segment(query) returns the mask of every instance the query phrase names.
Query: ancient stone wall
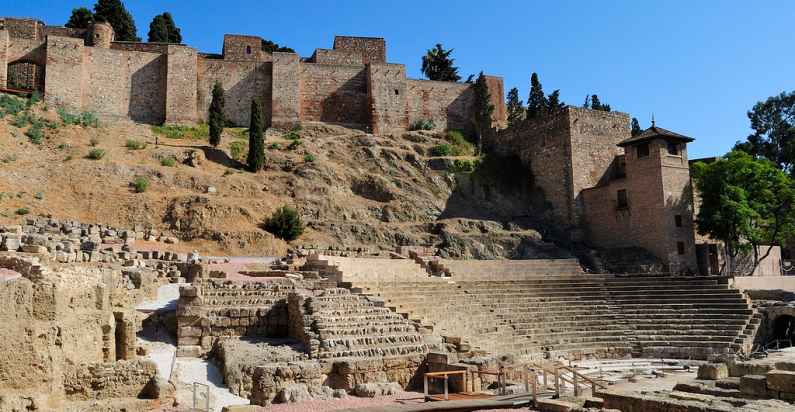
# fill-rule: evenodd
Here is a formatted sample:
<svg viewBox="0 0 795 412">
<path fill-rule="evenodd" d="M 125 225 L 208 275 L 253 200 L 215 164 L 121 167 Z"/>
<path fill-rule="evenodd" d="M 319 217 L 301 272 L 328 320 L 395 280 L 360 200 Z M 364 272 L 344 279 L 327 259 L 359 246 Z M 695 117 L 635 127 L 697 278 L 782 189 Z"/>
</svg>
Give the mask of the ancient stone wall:
<svg viewBox="0 0 795 412">
<path fill-rule="evenodd" d="M 220 82 L 224 90 L 226 120 L 237 126 L 248 127 L 250 120 L 250 110 L 252 100 L 257 99 L 263 104 L 264 119 L 270 119 L 271 113 L 271 96 L 273 63 L 267 62 L 241 61 L 229 61 L 216 59 L 198 58 L 198 118 L 207 121 L 209 107 L 212 100 L 212 88 L 216 82 Z"/>
<path fill-rule="evenodd" d="M 473 129 L 470 114 L 473 96 L 470 84 L 420 80 L 407 80 L 407 109 L 409 125 L 421 120 L 432 120 L 437 128 L 444 129 L 460 129 L 470 133 Z"/>
<path fill-rule="evenodd" d="M 405 66 L 396 64 L 369 64 L 368 69 L 368 91 L 370 102 L 370 117 L 373 133 L 378 134 L 389 132 L 393 130 L 406 130 L 410 125 L 406 110 L 407 100 L 407 86 L 405 70 Z"/>
<path fill-rule="evenodd" d="M 269 61 L 271 56 L 262 50 L 262 40 L 259 36 L 236 35 L 224 34 L 223 55 L 225 60 L 240 61 Z"/>
<path fill-rule="evenodd" d="M 151 43 L 129 42 L 112 42 L 109 47 L 114 50 L 127 51 L 145 52 L 161 54 L 168 54 L 169 44 L 161 43 Z"/>
<path fill-rule="evenodd" d="M 45 83 L 45 93 L 46 101 L 50 104 L 64 107 L 70 110 L 81 110 L 83 102 L 83 41 L 78 39 L 50 36 L 47 40 L 47 65 L 49 69 Z"/>
<path fill-rule="evenodd" d="M 273 55 L 271 121 L 272 125 L 279 127 L 289 127 L 296 124 L 300 121 L 301 113 L 301 103 L 300 92 L 301 88 L 300 59 L 297 54 L 276 52 Z"/>
<path fill-rule="evenodd" d="M 82 39 L 85 39 L 88 34 L 88 30 L 79 28 L 72 28 L 57 26 L 46 26 L 44 30 L 45 36 L 51 36 L 70 37 Z"/>
<path fill-rule="evenodd" d="M 197 94 L 197 53 L 195 49 L 179 45 L 168 45 L 165 90 L 165 123 L 182 123 L 195 122 L 197 118 L 196 108 Z M 137 94 L 133 88 L 133 95 Z"/>
<path fill-rule="evenodd" d="M 324 122 L 357 125 L 365 125 L 369 123 L 368 99 L 367 94 L 367 71 L 365 67 L 361 66 L 306 64 L 300 64 L 301 97 L 301 119 L 305 121 L 320 121 Z"/>
<path fill-rule="evenodd" d="M 0 30 L 5 30 L 9 32 L 11 38 L 16 38 L 36 40 L 41 40 L 44 38 L 45 28 L 44 24 L 40 21 L 34 19 L 24 18 L 14 18 L 7 17 L 3 18 L 0 18 Z"/>
<path fill-rule="evenodd" d="M 316 49 L 313 55 L 310 59 L 311 62 L 319 64 L 346 65 L 364 65 L 364 59 L 362 55 L 355 52 L 344 50 Z"/>
<path fill-rule="evenodd" d="M 137 360 L 135 361 L 121 361 L 106 363 L 97 363 L 74 365 L 67 368 L 64 375 L 64 387 L 67 400 L 89 400 L 130 397 L 135 398 L 139 397 L 148 398 L 155 395 L 153 388 L 157 372 L 156 365 L 150 360 Z"/>
<path fill-rule="evenodd" d="M 364 64 L 373 63 L 386 63 L 386 46 L 384 38 L 344 36 L 335 36 L 333 47 L 334 49 L 359 54 Z"/>
</svg>

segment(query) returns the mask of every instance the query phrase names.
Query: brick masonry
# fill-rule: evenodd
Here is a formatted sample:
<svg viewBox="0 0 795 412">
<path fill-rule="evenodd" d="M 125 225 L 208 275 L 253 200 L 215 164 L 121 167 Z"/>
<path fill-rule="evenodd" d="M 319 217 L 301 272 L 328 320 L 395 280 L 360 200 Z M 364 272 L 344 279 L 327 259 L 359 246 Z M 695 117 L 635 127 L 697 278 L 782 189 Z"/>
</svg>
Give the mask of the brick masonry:
<svg viewBox="0 0 795 412">
<path fill-rule="evenodd" d="M 106 117 L 125 118 L 148 123 L 182 123 L 206 120 L 212 86 L 219 80 L 226 91 L 227 115 L 230 122 L 239 126 L 248 126 L 251 100 L 259 99 L 263 105 L 265 118 L 271 125 L 288 127 L 303 121 L 318 121 L 351 125 L 378 132 L 404 130 L 418 120 L 430 119 L 440 128 L 472 130 L 472 93 L 470 84 L 407 79 L 403 65 L 387 64 L 385 40 L 380 38 L 335 36 L 333 49 L 317 49 L 309 59 L 303 59 L 296 54 L 263 51 L 261 37 L 229 34 L 223 37 L 223 55 L 202 54 L 187 46 L 152 43 L 116 42 L 111 28 L 106 24 L 98 24 L 88 30 L 76 30 L 44 25 L 40 20 L 0 18 L 0 88 L 9 85 L 9 67 L 15 68 L 14 78 L 34 79 L 24 82 L 25 87 L 43 91 L 48 102 L 79 111 L 91 111 Z M 505 126 L 505 115 L 503 83 L 500 77 L 488 76 L 488 83 L 495 108 L 494 126 Z M 42 72 L 44 79 L 36 78 Z"/>
</svg>

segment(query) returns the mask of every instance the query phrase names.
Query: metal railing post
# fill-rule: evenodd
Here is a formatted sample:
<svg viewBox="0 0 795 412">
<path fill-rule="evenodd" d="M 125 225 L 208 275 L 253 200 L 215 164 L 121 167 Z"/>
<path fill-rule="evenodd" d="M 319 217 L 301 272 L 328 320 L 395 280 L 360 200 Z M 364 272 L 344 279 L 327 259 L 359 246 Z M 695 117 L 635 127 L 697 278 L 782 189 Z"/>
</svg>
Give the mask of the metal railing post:
<svg viewBox="0 0 795 412">
<path fill-rule="evenodd" d="M 448 375 L 444 375 L 444 398 L 445 400 L 449 400 L 448 393 Z"/>
</svg>

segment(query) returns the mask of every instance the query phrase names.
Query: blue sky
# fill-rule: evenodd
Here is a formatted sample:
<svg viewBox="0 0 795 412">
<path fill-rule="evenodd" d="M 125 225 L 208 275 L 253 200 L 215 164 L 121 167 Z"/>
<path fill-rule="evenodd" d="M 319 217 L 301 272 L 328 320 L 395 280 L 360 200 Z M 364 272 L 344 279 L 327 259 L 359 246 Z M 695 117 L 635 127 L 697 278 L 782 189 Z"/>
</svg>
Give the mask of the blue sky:
<svg viewBox="0 0 795 412">
<path fill-rule="evenodd" d="M 124 2 L 135 17 L 140 37 L 145 38 L 152 16 L 169 10 L 182 30 L 184 42 L 206 52 L 220 52 L 224 32 L 257 35 L 294 48 L 303 56 L 310 56 L 315 48 L 330 48 L 335 34 L 385 37 L 389 62 L 406 64 L 410 77 L 420 78 L 420 59 L 424 51 L 438 42 L 455 49 L 454 56 L 463 76 L 480 71 L 504 76 L 506 89 L 516 86 L 525 101 L 531 72 L 538 72 L 546 92 L 560 88 L 563 101 L 581 106 L 586 94 L 596 93 L 614 109 L 635 115 L 646 128 L 653 112 L 658 125 L 696 138 L 690 149 L 691 158 L 723 154 L 750 132 L 746 113 L 756 101 L 781 92 L 795 90 L 795 31 L 795 4 L 791 1 L 612 1 L 594 2 L 561 0 L 552 2 L 514 1 L 488 2 L 463 0 L 442 2 L 403 0 L 398 2 L 299 0 L 273 2 L 248 0 L 130 1 Z M 36 1 L 0 0 L 0 15 L 37 17 L 52 25 L 65 23 L 73 7 L 92 6 L 94 1 Z"/>
</svg>

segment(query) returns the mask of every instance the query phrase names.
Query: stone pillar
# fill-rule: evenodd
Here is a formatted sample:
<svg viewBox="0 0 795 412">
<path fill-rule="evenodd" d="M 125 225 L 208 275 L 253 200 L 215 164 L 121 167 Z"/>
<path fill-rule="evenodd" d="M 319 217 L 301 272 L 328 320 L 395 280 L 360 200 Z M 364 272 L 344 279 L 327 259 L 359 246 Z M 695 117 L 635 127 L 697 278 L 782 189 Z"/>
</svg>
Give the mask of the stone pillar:
<svg viewBox="0 0 795 412">
<path fill-rule="evenodd" d="M 368 67 L 368 93 L 369 97 L 371 129 L 374 134 L 380 134 L 395 130 L 404 130 L 408 129 L 407 102 L 407 94 L 405 66 L 398 64 L 378 64 L 370 63 Z"/>
<path fill-rule="evenodd" d="M 197 51 L 192 48 L 180 45 L 169 45 L 167 50 L 167 67 L 166 90 L 165 96 L 166 102 L 165 123 L 188 123 L 197 121 L 197 63 Z"/>
<path fill-rule="evenodd" d="M 300 59 L 297 54 L 291 53 L 273 52 L 272 97 L 272 113 L 271 124 L 277 127 L 290 127 L 300 122 L 300 116 L 301 112 L 300 103 L 301 86 L 300 83 Z"/>
<path fill-rule="evenodd" d="M 7 86 L 8 53 L 9 45 L 9 34 L 7 30 L 0 30 L 0 88 L 6 88 Z"/>
<path fill-rule="evenodd" d="M 47 36 L 46 74 L 45 85 L 45 96 L 47 103 L 56 106 L 64 106 L 70 110 L 81 111 L 82 107 L 83 73 L 84 39 L 54 36 Z"/>
<path fill-rule="evenodd" d="M 503 79 L 502 77 L 486 75 L 485 77 L 488 90 L 491 98 L 490 102 L 494 105 L 495 109 L 492 116 L 493 119 L 492 126 L 501 129 L 507 127 L 507 114 L 505 105 L 504 86 Z"/>
</svg>

